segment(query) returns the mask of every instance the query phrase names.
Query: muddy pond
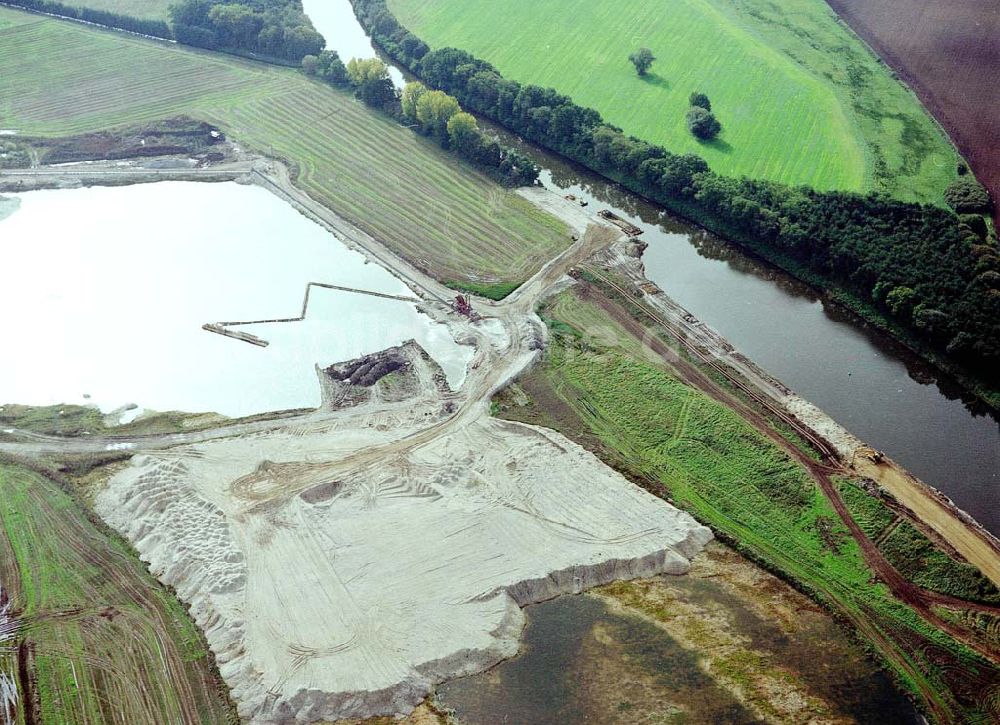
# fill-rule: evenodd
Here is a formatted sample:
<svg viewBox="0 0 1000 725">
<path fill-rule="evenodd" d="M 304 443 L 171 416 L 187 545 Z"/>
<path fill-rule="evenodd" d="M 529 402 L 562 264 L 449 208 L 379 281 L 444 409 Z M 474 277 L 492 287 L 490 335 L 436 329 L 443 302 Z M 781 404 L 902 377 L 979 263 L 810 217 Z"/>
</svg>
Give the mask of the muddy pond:
<svg viewBox="0 0 1000 725">
<path fill-rule="evenodd" d="M 234 417 L 276 410 L 317 407 L 321 398 L 315 368 L 415 339 L 440 363 L 453 387 L 461 384 L 472 349 L 457 345 L 444 326 L 419 313 L 412 303 L 321 289 L 312 291 L 306 318 L 300 322 L 248 325 L 238 328 L 271 343 L 264 348 L 202 330 L 205 323 L 299 317 L 307 283 L 318 282 L 412 297 L 407 285 L 262 188 L 228 183 L 163 182 L 125 187 L 28 192 L 15 198 L 19 203 L 0 224 L 0 252 L 6 277 L 0 288 L 0 330 L 5 354 L 0 357 L 0 404 L 96 404 L 106 412 L 131 404 L 151 410 L 211 411 Z"/>
<path fill-rule="evenodd" d="M 603 724 L 664 723 L 853 722 L 908 725 L 920 722 L 911 704 L 894 689 L 889 678 L 866 659 L 860 648 L 848 641 L 831 619 L 781 583 L 715 544 L 697 559 L 691 574 L 614 584 L 584 595 L 562 597 L 527 608 L 522 653 L 485 673 L 449 682 L 437 689 L 438 704 L 454 712 L 461 725 L 597 723 Z"/>
</svg>

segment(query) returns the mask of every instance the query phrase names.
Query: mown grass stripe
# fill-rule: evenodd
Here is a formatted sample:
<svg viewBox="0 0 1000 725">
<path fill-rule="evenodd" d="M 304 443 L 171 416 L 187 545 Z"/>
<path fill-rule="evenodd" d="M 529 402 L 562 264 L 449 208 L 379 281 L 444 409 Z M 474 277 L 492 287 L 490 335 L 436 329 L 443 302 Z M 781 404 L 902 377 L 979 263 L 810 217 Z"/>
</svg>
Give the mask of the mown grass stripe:
<svg viewBox="0 0 1000 725">
<path fill-rule="evenodd" d="M 304 77 L 301 73 L 106 32 L 0 8 L 0 23 L 13 22 L 0 49 L 0 96 L 6 124 L 29 134 L 60 135 L 148 121 L 183 114 L 213 122 L 245 147 L 286 157 L 300 169 L 300 185 L 316 198 L 398 252 L 425 265 L 442 279 L 486 277 L 506 282 L 520 282 L 570 241 L 567 227 L 425 139 L 366 108 L 348 94 Z"/>
</svg>

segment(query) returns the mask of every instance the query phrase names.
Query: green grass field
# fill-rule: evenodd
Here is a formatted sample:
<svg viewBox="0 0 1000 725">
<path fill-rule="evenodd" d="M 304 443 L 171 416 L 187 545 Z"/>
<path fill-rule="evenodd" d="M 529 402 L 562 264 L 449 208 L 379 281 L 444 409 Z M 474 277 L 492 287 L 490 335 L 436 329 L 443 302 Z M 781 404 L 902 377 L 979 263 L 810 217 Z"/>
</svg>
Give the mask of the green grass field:
<svg viewBox="0 0 1000 725">
<path fill-rule="evenodd" d="M 169 591 L 155 581 L 129 547 L 91 522 L 81 505 L 55 482 L 23 468 L 0 463 L 0 578 L 21 627 L 13 646 L 21 648 L 32 692 L 22 691 L 17 723 L 159 723 L 178 722 L 233 723 L 235 714 L 203 640 L 192 620 Z"/>
<path fill-rule="evenodd" d="M 718 172 L 830 189 L 887 191 L 902 198 L 941 203 L 944 189 L 956 175 L 957 154 L 911 92 L 898 83 L 857 38 L 837 22 L 831 9 L 821 0 L 678 0 L 667 5 L 643 0 L 593 0 L 584 4 L 564 0 L 491 2 L 487 0 L 387 0 L 400 22 L 434 47 L 455 46 L 491 62 L 508 78 L 556 88 L 582 105 L 598 109 L 607 121 L 638 137 L 661 144 L 673 152 L 697 152 Z M 687 131 L 684 118 L 692 91 L 706 92 L 725 130 L 715 142 L 701 144 Z M 629 53 L 645 45 L 658 57 L 646 79 L 639 78 L 628 60 Z"/>
<path fill-rule="evenodd" d="M 522 281 L 570 242 L 568 229 L 562 223 L 419 136 L 371 110 L 350 95 L 305 77 L 301 72 L 188 49 L 0 8 L 0 50 L 0 128 L 18 129 L 22 134 L 56 136 L 134 124 L 184 114 L 214 123 L 242 145 L 289 160 L 299 171 L 298 184 L 315 198 L 440 279 L 487 285 Z"/>
<path fill-rule="evenodd" d="M 169 16 L 168 11 L 169 7 L 176 0 L 59 0 L 67 5 L 117 13 L 145 19 L 167 20 Z"/>
<path fill-rule="evenodd" d="M 975 567 L 967 563 L 953 559 L 934 545 L 932 541 L 909 522 L 904 520 L 877 498 L 868 494 L 850 481 L 842 481 L 839 485 L 840 492 L 852 515 L 870 539 L 875 542 L 890 564 L 905 577 L 921 587 L 969 601 L 1000 604 L 1000 590 Z"/>
<path fill-rule="evenodd" d="M 860 549 L 805 469 L 728 407 L 682 382 L 673 371 L 592 301 L 567 291 L 542 310 L 552 335 L 543 363 L 518 381 L 519 388 L 499 394 L 493 409 L 502 416 L 556 428 L 696 517 L 739 545 L 740 550 L 794 581 L 841 616 L 889 663 L 902 684 L 924 700 L 941 722 L 987 722 L 1000 714 L 1000 704 L 983 692 L 969 693 L 965 677 L 983 678 L 985 692 L 1000 685 L 1000 669 L 987 664 L 963 646 L 926 622 L 873 578 Z"/>
</svg>

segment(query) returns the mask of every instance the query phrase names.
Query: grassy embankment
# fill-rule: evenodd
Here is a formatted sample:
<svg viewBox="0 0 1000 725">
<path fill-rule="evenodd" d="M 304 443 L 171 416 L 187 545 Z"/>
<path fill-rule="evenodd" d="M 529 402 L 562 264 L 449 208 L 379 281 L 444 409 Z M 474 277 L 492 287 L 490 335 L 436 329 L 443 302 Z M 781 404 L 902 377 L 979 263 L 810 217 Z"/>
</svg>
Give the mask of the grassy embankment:
<svg viewBox="0 0 1000 725">
<path fill-rule="evenodd" d="M 501 395 L 494 408 L 505 416 L 554 427 L 585 445 L 653 491 L 689 511 L 743 551 L 796 583 L 842 618 L 888 664 L 903 686 L 916 695 L 941 722 L 988 722 L 1000 714 L 995 696 L 1000 686 L 1000 670 L 925 621 L 917 612 L 894 598 L 885 584 L 876 583 L 859 547 L 806 470 L 726 406 L 681 382 L 661 360 L 654 360 L 642 344 L 596 305 L 565 292 L 545 310 L 553 335 L 544 363 L 527 374 L 516 388 Z"/>
<path fill-rule="evenodd" d="M 819 189 L 886 191 L 902 199 L 941 203 L 943 191 L 956 176 L 957 153 L 917 100 L 837 18 L 823 0 L 789 0 L 776 5 L 768 0 L 679 0 L 668 7 L 637 0 L 597 0 L 584 6 L 566 1 L 541 3 L 527 0 L 497 3 L 480 0 L 389 0 L 389 6 L 401 23 L 434 47 L 456 46 L 490 62 L 507 78 L 557 89 L 581 105 L 598 109 L 607 121 L 675 153 L 696 152 L 718 173 L 809 185 Z M 706 92 L 725 130 L 716 142 L 700 143 L 687 130 L 684 118 L 692 91 Z M 657 58 L 648 77 L 639 78 L 626 56 L 640 46 L 650 47 Z"/>
<path fill-rule="evenodd" d="M 116 13 L 143 19 L 168 20 L 168 8 L 175 0 L 59 0 L 66 5 Z"/>
<path fill-rule="evenodd" d="M 470 285 L 495 295 L 522 281 L 570 242 L 568 229 L 558 220 L 437 148 L 434 143 L 371 111 L 349 94 L 309 79 L 299 72 L 188 49 L 0 8 L 0 128 L 16 128 L 24 135 L 61 136 L 144 122 L 185 114 L 215 124 L 241 145 L 288 160 L 298 172 L 297 184 L 311 196 L 440 279 Z"/>
<path fill-rule="evenodd" d="M 105 414 L 95 406 L 68 405 L 32 406 L 6 404 L 0 407 L 0 428 L 13 428 L 47 435 L 76 436 L 97 434 L 126 435 L 147 435 L 188 431 L 237 422 L 215 413 L 190 414 L 176 411 L 158 412 L 148 412 L 125 424 L 118 424 L 114 416 Z M 259 416 L 248 416 L 238 422 L 251 420 Z"/>
<path fill-rule="evenodd" d="M 19 723 L 175 722 L 234 723 L 235 713 L 226 690 L 216 674 L 207 646 L 191 619 L 170 592 L 156 582 L 128 546 L 92 521 L 81 505 L 54 481 L 24 468 L 0 463 L 0 582 L 11 599 L 15 616 L 22 625 L 15 642 L 21 662 Z"/>
<path fill-rule="evenodd" d="M 928 590 L 970 601 L 991 604 L 1000 604 L 1000 590 L 974 566 L 957 562 L 936 547 L 932 541 L 878 498 L 868 493 L 850 481 L 840 481 L 839 490 L 853 517 L 890 563 L 907 579 Z"/>
</svg>

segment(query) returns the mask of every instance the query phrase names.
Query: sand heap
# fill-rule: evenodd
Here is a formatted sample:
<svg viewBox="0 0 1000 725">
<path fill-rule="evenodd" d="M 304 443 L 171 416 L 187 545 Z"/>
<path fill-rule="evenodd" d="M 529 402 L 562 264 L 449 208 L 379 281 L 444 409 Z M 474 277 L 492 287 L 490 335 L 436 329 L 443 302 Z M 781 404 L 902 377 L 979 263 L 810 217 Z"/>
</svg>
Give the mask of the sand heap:
<svg viewBox="0 0 1000 725">
<path fill-rule="evenodd" d="M 408 712 L 441 681 L 482 670 L 516 653 L 526 604 L 619 579 L 687 571 L 689 560 L 712 536 L 689 516 L 631 484 L 582 448 L 550 431 L 476 415 L 458 415 L 405 404 L 351 407 L 335 420 L 289 430 L 225 439 L 137 457 L 97 497 L 97 511 L 133 543 L 159 579 L 175 587 L 206 634 L 243 717 L 252 722 L 305 722 Z"/>
</svg>

